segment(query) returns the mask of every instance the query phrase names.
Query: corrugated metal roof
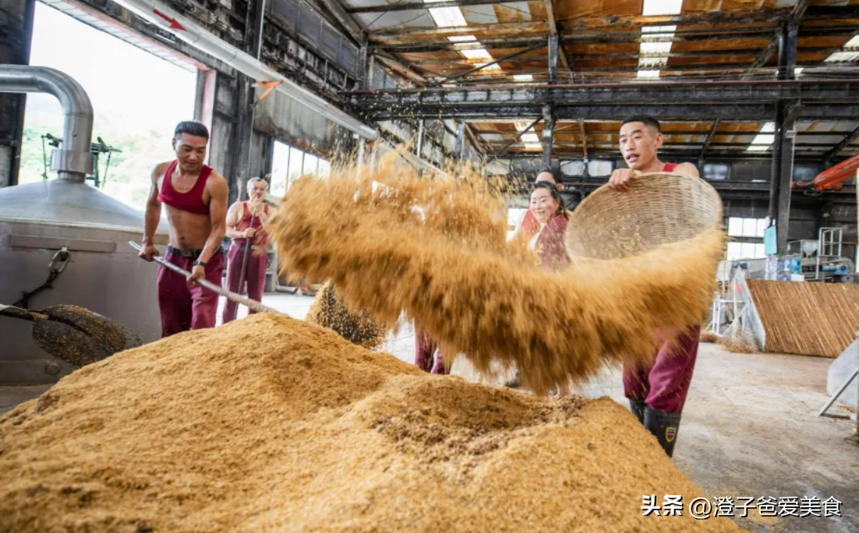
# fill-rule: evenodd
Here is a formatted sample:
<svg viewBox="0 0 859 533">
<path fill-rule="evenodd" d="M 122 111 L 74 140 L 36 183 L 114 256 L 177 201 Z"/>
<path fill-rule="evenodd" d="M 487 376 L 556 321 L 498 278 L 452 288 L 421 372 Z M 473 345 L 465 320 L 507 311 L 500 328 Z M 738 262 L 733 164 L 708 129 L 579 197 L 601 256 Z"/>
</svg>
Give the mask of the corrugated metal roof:
<svg viewBox="0 0 859 533">
<path fill-rule="evenodd" d="M 644 81 L 648 79 L 710 81 L 744 78 L 774 79 L 778 65 L 777 32 L 799 2 L 795 0 L 569 0 L 553 2 L 555 21 L 548 21 L 545 1 L 490 3 L 458 7 L 467 26 L 441 29 L 418 0 L 388 0 L 391 6 L 413 5 L 413 10 L 354 14 L 368 30 L 370 41 L 431 81 L 438 77 L 463 73 L 491 59 L 500 59 L 547 39 L 554 22 L 563 36 L 558 72 L 561 83 Z M 813 0 L 799 24 L 796 74 L 806 78 L 842 76 L 853 67 L 859 74 L 859 10 L 846 7 L 841 20 L 834 11 L 823 12 L 818 8 L 859 5 L 859 0 Z M 548 49 L 543 47 L 501 62 L 491 70 L 478 70 L 455 80 L 456 85 L 515 83 L 545 83 L 548 79 Z M 733 122 L 725 116 L 710 140 L 716 151 L 768 150 L 769 133 L 761 131 L 765 123 Z M 797 150 L 811 150 L 836 145 L 859 124 L 844 122 L 800 122 L 797 126 Z M 712 131 L 713 121 L 663 123 L 666 143 L 674 149 L 699 149 Z M 490 148 L 500 148 L 518 133 L 511 121 L 468 121 Z M 588 146 L 617 148 L 618 121 L 586 121 Z M 556 150 L 582 153 L 585 138 L 577 122 L 561 122 L 556 127 Z M 473 36 L 475 43 L 468 45 L 483 51 L 462 53 L 447 38 L 458 35 Z M 378 0 L 344 0 L 347 9 L 383 5 Z M 513 152 L 526 149 L 522 141 L 508 149 Z M 540 134 L 542 123 L 534 129 Z"/>
</svg>

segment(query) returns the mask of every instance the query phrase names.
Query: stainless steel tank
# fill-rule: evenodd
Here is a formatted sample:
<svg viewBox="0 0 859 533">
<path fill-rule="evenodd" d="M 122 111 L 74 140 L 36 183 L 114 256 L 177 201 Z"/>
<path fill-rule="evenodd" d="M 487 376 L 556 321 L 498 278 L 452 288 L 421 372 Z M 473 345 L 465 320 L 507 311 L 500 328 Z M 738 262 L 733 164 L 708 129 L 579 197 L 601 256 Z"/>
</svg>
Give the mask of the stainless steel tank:
<svg viewBox="0 0 859 533">
<path fill-rule="evenodd" d="M 2 65 L 0 69 L 0 92 L 47 92 L 57 96 L 64 108 L 65 120 L 62 149 L 52 153 L 52 169 L 58 172 L 58 179 L 0 189 L 0 303 L 11 304 L 46 282 L 52 270 L 61 270 L 49 287 L 30 298 L 27 307 L 37 310 L 55 304 L 77 304 L 119 321 L 141 334 L 147 342 L 160 337 L 160 323 L 155 285 L 158 268 L 143 262 L 127 244 L 129 240 L 141 240 L 144 214 L 84 183 L 85 176 L 93 167 L 89 152 L 92 128 L 92 108 L 88 97 L 79 84 L 65 74 L 49 68 Z M 51 383 L 73 370 L 70 365 L 43 352 L 31 339 L 29 323 L 0 316 L 0 384 L 26 384 Z M 166 228 L 161 227 L 156 235 L 159 245 L 167 242 Z"/>
</svg>

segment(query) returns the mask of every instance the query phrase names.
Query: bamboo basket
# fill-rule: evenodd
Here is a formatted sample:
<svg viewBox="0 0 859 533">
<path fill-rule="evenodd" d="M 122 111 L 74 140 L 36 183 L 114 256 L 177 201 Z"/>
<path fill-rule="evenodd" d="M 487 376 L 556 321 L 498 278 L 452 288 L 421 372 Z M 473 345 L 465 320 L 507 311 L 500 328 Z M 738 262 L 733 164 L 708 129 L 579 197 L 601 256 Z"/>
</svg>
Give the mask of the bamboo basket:
<svg viewBox="0 0 859 533">
<path fill-rule="evenodd" d="M 722 204 L 718 192 L 705 181 L 678 174 L 661 172 L 644 174 L 634 177 L 630 182 L 630 191 L 624 192 L 615 191 L 606 185 L 598 189 L 579 204 L 570 217 L 565 236 L 567 253 L 572 259 L 583 258 L 610 260 L 641 254 L 664 244 L 689 239 L 704 231 L 722 226 Z"/>
</svg>

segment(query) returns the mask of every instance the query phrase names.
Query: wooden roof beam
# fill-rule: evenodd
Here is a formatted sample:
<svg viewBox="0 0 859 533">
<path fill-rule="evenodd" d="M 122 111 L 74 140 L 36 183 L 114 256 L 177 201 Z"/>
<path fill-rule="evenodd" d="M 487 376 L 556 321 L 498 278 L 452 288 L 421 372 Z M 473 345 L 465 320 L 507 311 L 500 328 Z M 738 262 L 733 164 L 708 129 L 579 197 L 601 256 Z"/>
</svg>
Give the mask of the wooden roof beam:
<svg viewBox="0 0 859 533">
<path fill-rule="evenodd" d="M 690 42 L 765 38 L 771 36 L 775 30 L 771 27 L 746 29 L 742 32 L 717 30 L 702 32 L 694 29 L 689 32 L 676 31 L 673 36 L 646 35 L 623 33 L 612 34 L 600 33 L 580 33 L 563 35 L 562 40 L 564 44 L 605 44 Z M 379 37 L 371 36 L 374 41 L 370 48 L 385 50 L 392 53 L 414 53 L 440 51 L 456 51 L 470 49 L 510 48 L 520 46 L 526 46 L 547 39 L 548 33 L 540 35 L 532 35 L 499 39 L 483 39 L 478 42 L 453 43 L 445 39 L 440 41 L 390 44 L 381 42 Z M 803 30 L 803 37 L 811 36 L 832 37 L 851 36 L 856 32 L 856 27 L 844 28 L 838 27 L 809 31 Z M 478 27 L 471 27 L 469 31 L 483 31 Z"/>
<path fill-rule="evenodd" d="M 755 75 L 754 71 L 762 67 L 767 64 L 772 56 L 779 48 L 780 37 L 777 33 L 770 42 L 756 57 L 749 70 L 743 77 L 744 80 L 749 79 Z M 805 14 L 810 4 L 810 0 L 799 0 L 795 6 L 788 19 L 787 24 L 796 26 Z"/>
<path fill-rule="evenodd" d="M 425 78 L 408 66 L 397 60 L 381 55 L 377 55 L 376 58 L 388 68 L 392 71 L 402 76 L 419 85 L 423 86 L 427 85 L 427 81 Z"/>
<path fill-rule="evenodd" d="M 446 83 L 492 66 L 507 60 L 509 60 L 535 50 L 545 47 L 547 45 L 540 43 L 528 48 L 520 50 L 514 53 L 504 57 L 496 59 L 490 62 L 482 64 L 468 70 L 445 78 L 432 84 L 431 86 L 437 86 Z"/>
<path fill-rule="evenodd" d="M 738 49 L 734 50 L 711 50 L 688 52 L 659 52 L 643 54 L 638 53 L 572 54 L 568 56 L 571 60 L 633 59 L 637 59 L 642 57 L 651 58 L 699 58 L 728 56 L 759 55 L 760 51 L 756 49 Z M 461 64 L 465 61 L 477 64 L 480 60 L 461 58 L 449 59 L 428 59 L 413 61 L 412 65 L 450 65 Z M 798 48 L 798 53 L 825 53 L 829 54 L 841 51 L 845 51 L 843 47 L 838 46 L 824 47 Z M 534 56 L 512 58 L 509 62 L 527 62 L 542 61 L 546 58 Z M 751 68 L 760 68 L 765 62 Z"/>
<path fill-rule="evenodd" d="M 713 122 L 712 126 L 701 148 L 700 153 L 698 159 L 698 166 L 702 168 L 698 169 L 703 172 L 704 157 L 706 152 L 712 141 L 717 131 L 720 124 L 721 120 L 720 118 L 716 118 Z M 662 133 L 665 135 L 665 132 Z"/>
<path fill-rule="evenodd" d="M 497 152 L 492 157 L 497 158 L 504 154 L 510 147 L 517 143 L 522 136 L 532 130 L 539 122 L 543 120 L 543 116 L 541 116 L 535 120 L 526 128 L 519 132 L 515 138 L 507 143 Z"/>
<path fill-rule="evenodd" d="M 652 16 L 630 15 L 569 18 L 560 22 L 566 31 L 573 28 L 598 30 L 602 27 L 623 27 L 629 29 L 635 29 L 644 26 L 682 25 L 739 24 L 783 22 L 789 17 L 791 10 L 784 8 L 778 9 L 762 9 L 726 12 L 719 11 L 674 15 Z M 441 27 L 433 26 L 404 26 L 400 24 L 378 28 L 371 31 L 370 35 L 404 36 L 409 35 L 451 35 L 481 31 L 502 31 L 506 29 L 519 29 L 542 24 L 542 34 L 549 34 L 548 25 L 542 21 L 532 21 L 530 22 L 521 22 L 478 24 L 467 26 Z M 439 6 L 447 2 L 433 2 L 432 4 L 420 3 L 421 9 Z M 849 10 L 852 16 L 854 10 L 859 18 L 859 9 L 852 9 L 853 5 L 838 9 Z"/>
<path fill-rule="evenodd" d="M 587 134 L 585 126 L 584 118 L 579 118 L 577 121 L 579 125 L 581 131 L 582 137 L 582 147 L 584 158 L 587 162 L 588 158 L 588 149 Z M 585 169 L 586 174 L 588 169 Z"/>
<path fill-rule="evenodd" d="M 779 40 L 777 34 L 765 48 L 760 51 L 746 73 L 742 77 L 743 80 L 747 80 L 755 76 L 757 70 L 761 68 L 768 63 L 770 59 L 777 50 Z"/>
<path fill-rule="evenodd" d="M 556 38 L 560 39 L 561 34 L 554 11 L 553 0 L 544 0 L 547 14 L 547 21 L 549 25 L 550 38 Z M 573 76 L 573 72 L 568 59 L 567 55 L 561 42 L 558 42 L 558 55 L 561 62 L 565 69 Z"/>
</svg>

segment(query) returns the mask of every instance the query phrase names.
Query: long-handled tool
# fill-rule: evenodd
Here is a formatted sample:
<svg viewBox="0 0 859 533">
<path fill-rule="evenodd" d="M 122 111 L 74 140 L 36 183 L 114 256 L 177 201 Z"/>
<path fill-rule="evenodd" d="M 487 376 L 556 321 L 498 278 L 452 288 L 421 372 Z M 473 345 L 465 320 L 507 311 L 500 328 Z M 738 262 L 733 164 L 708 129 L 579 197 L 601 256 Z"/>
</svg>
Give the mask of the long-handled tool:
<svg viewBox="0 0 859 533">
<path fill-rule="evenodd" d="M 272 308 L 233 292 L 224 289 L 219 285 L 214 284 L 205 279 L 197 279 L 196 283 L 205 288 L 221 295 L 236 303 L 241 304 L 255 311 L 260 312 L 265 311 L 280 314 L 284 314 Z M 170 263 L 159 256 L 153 256 L 153 260 L 162 266 L 186 277 L 190 276 L 190 272 Z M 133 241 L 129 241 L 130 246 L 139 252 L 142 250 L 141 246 Z"/>
<path fill-rule="evenodd" d="M 0 316 L 22 319 L 32 323 L 32 336 L 37 345 L 48 353 L 78 367 L 102 360 L 117 352 L 142 345 L 141 337 L 120 323 L 81 307 L 72 305 L 55 305 L 38 312 L 12 306 L 0 305 Z"/>
<path fill-rule="evenodd" d="M 247 264 L 250 250 L 252 249 L 252 241 L 253 237 L 245 239 L 243 257 L 238 287 L 239 294 L 243 294 L 247 268 Z M 231 319 L 236 320 L 238 312 L 238 307 L 236 306 L 233 311 Z M 251 218 L 250 228 L 253 228 L 256 219 L 256 215 L 252 213 L 252 220 Z"/>
</svg>

